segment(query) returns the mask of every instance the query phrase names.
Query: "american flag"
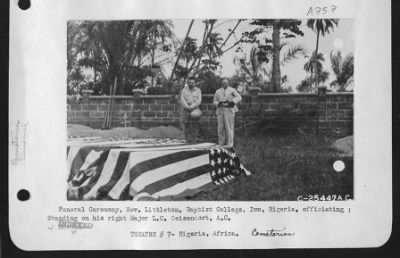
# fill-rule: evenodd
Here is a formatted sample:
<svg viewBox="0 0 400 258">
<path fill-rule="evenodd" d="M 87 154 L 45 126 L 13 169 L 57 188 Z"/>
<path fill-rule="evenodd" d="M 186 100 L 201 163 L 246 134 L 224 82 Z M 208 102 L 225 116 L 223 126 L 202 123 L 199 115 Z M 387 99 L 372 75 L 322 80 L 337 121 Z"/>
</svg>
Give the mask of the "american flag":
<svg viewBox="0 0 400 258">
<path fill-rule="evenodd" d="M 88 137 L 80 138 L 70 138 L 67 145 L 68 183 L 67 200 L 174 200 L 192 196 L 203 191 L 209 191 L 220 185 L 228 183 L 242 175 L 252 175 L 241 163 L 233 148 L 228 148 L 211 143 L 188 144 L 184 140 L 166 139 L 139 139 Z"/>
</svg>

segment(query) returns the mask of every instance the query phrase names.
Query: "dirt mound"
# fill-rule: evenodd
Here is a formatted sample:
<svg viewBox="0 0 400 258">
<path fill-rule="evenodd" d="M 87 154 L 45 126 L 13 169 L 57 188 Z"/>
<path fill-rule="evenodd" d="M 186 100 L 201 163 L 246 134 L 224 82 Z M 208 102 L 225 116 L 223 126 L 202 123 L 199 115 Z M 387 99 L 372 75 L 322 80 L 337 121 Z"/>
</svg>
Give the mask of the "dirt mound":
<svg viewBox="0 0 400 258">
<path fill-rule="evenodd" d="M 81 125 L 72 124 L 68 124 L 68 137 L 77 136 L 91 136 L 108 137 L 112 137 L 116 136 L 119 137 L 142 138 L 154 138 L 158 139 L 167 138 L 180 139 L 184 139 L 184 135 L 182 131 L 175 127 L 171 126 L 164 126 L 154 127 L 147 130 L 140 129 L 135 127 L 119 127 L 108 130 L 103 130 L 93 129 L 89 127 Z"/>
<path fill-rule="evenodd" d="M 346 156 L 353 156 L 353 136 L 346 136 L 348 137 L 341 138 L 337 140 L 333 143 L 331 147 L 337 150 Z"/>
</svg>

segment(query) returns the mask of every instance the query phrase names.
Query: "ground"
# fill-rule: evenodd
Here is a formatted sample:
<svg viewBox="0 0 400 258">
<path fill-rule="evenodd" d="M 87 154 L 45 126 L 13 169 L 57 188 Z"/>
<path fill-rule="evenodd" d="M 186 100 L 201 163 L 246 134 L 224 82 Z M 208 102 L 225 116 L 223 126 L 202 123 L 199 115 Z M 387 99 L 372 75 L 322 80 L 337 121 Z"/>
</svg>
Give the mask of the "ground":
<svg viewBox="0 0 400 258">
<path fill-rule="evenodd" d="M 210 201 L 214 200 L 237 201 L 285 201 L 296 200 L 300 196 L 307 198 L 311 195 L 317 195 L 321 198 L 338 198 L 339 194 L 343 198 L 347 195 L 353 198 L 353 157 L 343 154 L 332 148 L 332 144 L 338 139 L 325 136 L 316 137 L 315 134 L 294 133 L 284 135 L 255 132 L 246 133 L 236 133 L 235 140 L 235 149 L 239 156 L 242 163 L 254 174 L 249 177 L 241 177 L 236 181 L 218 188 L 211 192 L 198 194 L 191 200 L 204 200 Z M 332 165 L 335 160 L 343 160 L 347 168 L 341 172 L 336 172 Z"/>
<path fill-rule="evenodd" d="M 339 196 L 344 197 L 348 195 L 353 196 L 353 163 L 352 140 L 348 141 L 349 137 L 338 139 L 332 136 L 321 135 L 317 137 L 314 133 L 297 132 L 273 132 L 257 129 L 236 132 L 234 147 L 243 165 L 254 174 L 248 177 L 243 176 L 229 184 L 221 186 L 212 191 L 200 193 L 189 199 L 203 201 L 295 201 L 300 195 L 308 199 L 309 195 L 330 198 Z M 175 127 L 158 127 L 147 130 L 142 130 L 135 128 L 116 128 L 112 130 L 103 131 L 77 125 L 68 125 L 68 136 L 121 136 L 139 138 L 183 138 L 182 132 Z M 333 163 L 337 160 L 345 161 L 346 169 L 342 172 L 336 172 L 333 168 Z M 217 142 L 217 138 L 209 138 L 205 141 Z M 343 152 L 337 150 L 341 145 Z"/>
</svg>

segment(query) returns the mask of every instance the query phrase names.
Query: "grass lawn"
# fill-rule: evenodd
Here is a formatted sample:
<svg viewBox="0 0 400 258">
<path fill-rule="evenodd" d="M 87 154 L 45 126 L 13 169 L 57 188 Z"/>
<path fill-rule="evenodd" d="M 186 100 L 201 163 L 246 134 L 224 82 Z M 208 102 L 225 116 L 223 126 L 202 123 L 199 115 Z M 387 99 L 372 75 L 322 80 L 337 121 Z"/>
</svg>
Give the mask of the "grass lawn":
<svg viewBox="0 0 400 258">
<path fill-rule="evenodd" d="M 215 200 L 224 201 L 295 201 L 299 195 L 305 196 L 318 194 L 319 196 L 336 195 L 350 195 L 353 199 L 353 157 L 345 157 L 340 153 L 330 147 L 335 138 L 324 136 L 317 137 L 311 134 L 300 133 L 284 135 L 276 133 L 268 134 L 257 132 L 239 133 L 235 134 L 235 149 L 245 167 L 254 174 L 249 177 L 242 176 L 232 183 L 218 187 L 213 191 L 205 193 L 200 193 L 191 199 L 209 201 Z M 343 172 L 335 172 L 332 167 L 333 162 L 338 159 L 345 160 L 346 168 Z"/>
</svg>

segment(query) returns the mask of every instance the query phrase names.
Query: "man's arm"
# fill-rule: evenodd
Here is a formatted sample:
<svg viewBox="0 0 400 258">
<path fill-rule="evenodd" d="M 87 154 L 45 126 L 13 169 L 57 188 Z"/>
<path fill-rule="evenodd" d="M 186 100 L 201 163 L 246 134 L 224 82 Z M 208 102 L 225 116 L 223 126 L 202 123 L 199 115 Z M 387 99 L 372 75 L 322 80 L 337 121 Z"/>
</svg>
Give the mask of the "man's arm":
<svg viewBox="0 0 400 258">
<path fill-rule="evenodd" d="M 196 99 L 196 101 L 192 104 L 192 108 L 196 108 L 199 107 L 202 101 L 202 94 L 200 89 L 198 89 L 198 99 Z"/>
<path fill-rule="evenodd" d="M 232 98 L 232 100 L 234 103 L 235 104 L 239 103 L 242 99 L 241 95 L 234 89 L 232 89 L 233 100 Z"/>
<path fill-rule="evenodd" d="M 216 107 L 218 107 L 219 103 L 218 96 L 217 97 L 218 90 L 217 90 L 214 95 L 214 97 L 213 102 Z"/>
<path fill-rule="evenodd" d="M 184 97 L 185 91 L 185 89 L 183 89 L 181 93 L 181 103 L 184 109 L 190 109 L 189 105 L 187 103 Z"/>
</svg>

